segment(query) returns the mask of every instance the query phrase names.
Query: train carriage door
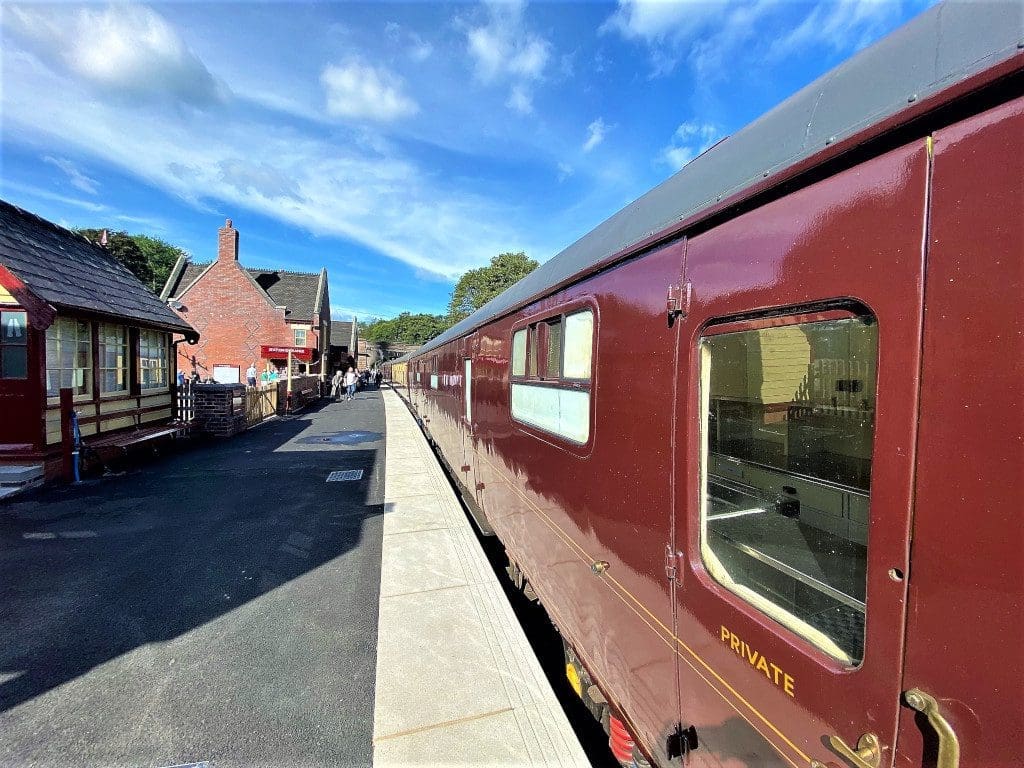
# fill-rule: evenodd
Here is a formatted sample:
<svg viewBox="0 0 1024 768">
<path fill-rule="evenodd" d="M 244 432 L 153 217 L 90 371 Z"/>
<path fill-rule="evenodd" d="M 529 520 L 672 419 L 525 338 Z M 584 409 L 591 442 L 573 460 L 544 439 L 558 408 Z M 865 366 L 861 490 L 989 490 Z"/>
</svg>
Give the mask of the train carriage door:
<svg viewBox="0 0 1024 768">
<path fill-rule="evenodd" d="M 907 708 L 903 710 L 898 744 L 899 766 L 950 765 L 934 759 L 953 753 L 953 734 L 960 744 L 959 768 L 1009 768 L 1021 765 L 1024 712 L 1024 659 L 1019 642 L 1024 633 L 1024 562 L 1021 558 L 1024 524 L 1021 507 L 1024 490 L 1024 319 L 1021 308 L 1024 282 L 1024 98 L 1019 98 L 935 133 L 920 414 L 904 689 L 921 692 L 907 699 L 919 707 L 935 700 L 934 723 Z M 942 720 L 952 731 L 942 732 Z"/>
<path fill-rule="evenodd" d="M 693 237 L 688 241 L 685 271 L 691 297 L 689 313 L 681 319 L 676 415 L 677 626 L 682 727 L 694 727 L 693 766 L 891 766 L 900 698 L 908 542 L 922 319 L 922 259 L 929 158 L 924 138 L 781 197 Z"/>
</svg>

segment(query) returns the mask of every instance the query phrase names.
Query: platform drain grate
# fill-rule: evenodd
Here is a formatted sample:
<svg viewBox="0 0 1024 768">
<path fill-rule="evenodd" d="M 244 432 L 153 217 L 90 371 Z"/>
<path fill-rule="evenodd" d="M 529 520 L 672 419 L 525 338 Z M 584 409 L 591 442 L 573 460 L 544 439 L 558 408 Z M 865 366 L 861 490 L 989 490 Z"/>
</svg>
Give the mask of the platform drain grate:
<svg viewBox="0 0 1024 768">
<path fill-rule="evenodd" d="M 354 470 L 346 470 L 332 471 L 327 478 L 327 482 L 333 482 L 354 481 L 362 479 L 363 475 L 363 469 L 356 469 Z"/>
</svg>

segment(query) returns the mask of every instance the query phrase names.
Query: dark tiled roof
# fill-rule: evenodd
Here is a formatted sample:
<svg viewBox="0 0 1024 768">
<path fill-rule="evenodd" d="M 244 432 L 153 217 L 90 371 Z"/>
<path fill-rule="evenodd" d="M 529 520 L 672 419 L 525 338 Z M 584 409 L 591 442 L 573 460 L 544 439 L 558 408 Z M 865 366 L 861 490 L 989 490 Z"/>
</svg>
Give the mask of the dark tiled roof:
<svg viewBox="0 0 1024 768">
<path fill-rule="evenodd" d="M 318 305 L 321 274 L 291 272 L 287 271 L 244 268 L 255 282 L 268 296 L 274 305 L 286 307 L 286 318 L 291 319 L 312 319 L 319 311 Z M 213 262 L 195 263 L 186 261 L 178 274 L 172 273 L 164 293 L 167 297 L 176 298 L 189 288 L 192 284 Z"/>
<path fill-rule="evenodd" d="M 0 262 L 22 281 L 32 293 L 57 308 L 75 309 L 131 319 L 144 324 L 193 333 L 192 327 L 172 312 L 167 306 L 103 248 L 72 232 L 4 201 L 0 201 Z"/>
<path fill-rule="evenodd" d="M 331 346 L 341 346 L 352 347 L 351 341 L 352 329 L 352 322 L 344 321 L 331 321 Z"/>
</svg>

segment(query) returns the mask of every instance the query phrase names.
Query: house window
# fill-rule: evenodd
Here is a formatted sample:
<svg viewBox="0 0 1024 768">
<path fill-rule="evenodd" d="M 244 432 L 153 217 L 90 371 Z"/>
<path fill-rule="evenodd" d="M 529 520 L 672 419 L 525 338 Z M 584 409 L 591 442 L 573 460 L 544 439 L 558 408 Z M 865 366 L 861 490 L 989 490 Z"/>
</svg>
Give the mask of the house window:
<svg viewBox="0 0 1024 768">
<path fill-rule="evenodd" d="M 591 387 L 594 337 L 594 313 L 589 308 L 539 321 L 515 332 L 512 341 L 511 411 L 514 419 L 524 424 L 564 438 L 580 445 L 587 443 L 590 436 Z"/>
<path fill-rule="evenodd" d="M 57 318 L 46 332 L 46 391 L 48 397 L 57 397 L 63 388 L 70 388 L 74 395 L 88 394 L 91 390 L 92 366 L 91 329 L 88 323 L 66 318 Z"/>
<path fill-rule="evenodd" d="M 307 342 L 307 329 L 301 328 L 295 328 L 293 331 L 293 342 L 295 347 L 305 347 Z"/>
<path fill-rule="evenodd" d="M 0 316 L 0 378 L 9 379 L 27 379 L 28 369 L 27 338 L 27 314 L 22 311 L 1 311 Z"/>
<path fill-rule="evenodd" d="M 167 334 L 157 331 L 142 330 L 140 334 L 139 361 L 139 368 L 140 384 L 142 388 L 165 388 L 169 385 L 167 364 L 168 352 Z"/>
<path fill-rule="evenodd" d="M 870 481 L 874 429 L 878 327 L 871 317 L 847 317 L 833 320 L 801 322 L 728 332 L 709 329 L 701 341 L 701 556 L 711 576 L 731 592 L 834 657 L 852 665 L 863 659 Z"/>
<path fill-rule="evenodd" d="M 107 324 L 101 324 L 99 328 L 99 381 L 101 394 L 108 394 L 128 391 L 129 369 L 128 330 L 126 326 Z"/>
</svg>

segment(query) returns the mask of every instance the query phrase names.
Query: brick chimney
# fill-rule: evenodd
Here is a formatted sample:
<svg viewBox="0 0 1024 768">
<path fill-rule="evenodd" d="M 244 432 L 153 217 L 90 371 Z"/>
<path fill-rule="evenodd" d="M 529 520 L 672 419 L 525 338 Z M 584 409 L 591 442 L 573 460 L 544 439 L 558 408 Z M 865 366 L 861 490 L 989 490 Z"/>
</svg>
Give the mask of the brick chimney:
<svg viewBox="0 0 1024 768">
<path fill-rule="evenodd" d="M 231 219 L 227 219 L 225 226 L 218 230 L 218 261 L 238 261 L 239 232 L 233 228 Z"/>
</svg>

